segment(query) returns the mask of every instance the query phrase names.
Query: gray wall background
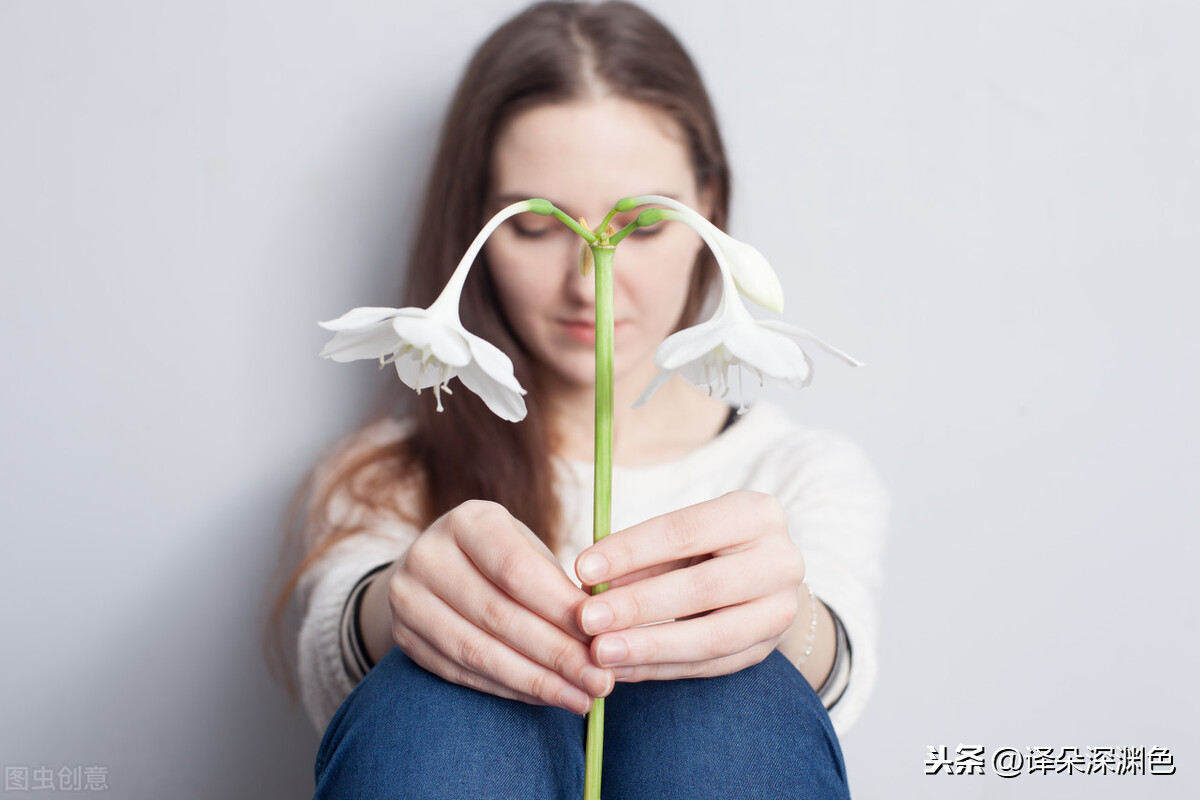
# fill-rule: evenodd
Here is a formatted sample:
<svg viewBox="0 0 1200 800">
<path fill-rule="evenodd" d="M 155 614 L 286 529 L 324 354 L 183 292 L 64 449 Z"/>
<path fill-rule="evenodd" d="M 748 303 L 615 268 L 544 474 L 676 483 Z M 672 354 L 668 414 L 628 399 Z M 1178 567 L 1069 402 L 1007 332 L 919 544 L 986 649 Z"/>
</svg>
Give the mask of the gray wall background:
<svg viewBox="0 0 1200 800">
<path fill-rule="evenodd" d="M 1197 477 L 1197 221 L 1200 216 L 1199 6 L 1165 0 L 1046 0 L 719 4 L 651 1 L 699 61 L 721 114 L 738 178 L 733 231 L 772 257 L 789 293 L 789 317 L 869 362 L 856 372 L 820 356 L 812 389 L 774 396 L 802 420 L 848 433 L 870 451 L 894 493 L 880 684 L 870 709 L 844 743 L 856 797 L 1187 797 L 1197 792 Z M 517 2 L 200 2 L 0 0 L 0 330 L 6 343 L 0 402 L 1 560 L 0 762 L 7 766 L 106 765 L 113 797 L 293 797 L 308 794 L 317 737 L 268 676 L 256 645 L 264 586 L 277 558 L 280 514 L 294 485 L 325 445 L 356 422 L 377 374 L 320 361 L 318 319 L 390 298 L 440 114 L 469 51 Z M 923 777 L 928 746 L 1169 746 L 1179 768 L 1175 777 Z"/>
</svg>

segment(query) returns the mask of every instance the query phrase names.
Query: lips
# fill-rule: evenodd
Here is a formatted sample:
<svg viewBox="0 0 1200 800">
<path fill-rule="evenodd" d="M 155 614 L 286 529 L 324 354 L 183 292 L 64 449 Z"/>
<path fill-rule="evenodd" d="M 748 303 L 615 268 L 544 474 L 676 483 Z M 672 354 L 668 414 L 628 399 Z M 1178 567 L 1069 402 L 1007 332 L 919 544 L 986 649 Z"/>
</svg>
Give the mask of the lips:
<svg viewBox="0 0 1200 800">
<path fill-rule="evenodd" d="M 593 319 L 564 319 L 557 322 L 560 328 L 570 339 L 589 345 L 593 345 L 595 340 L 595 324 Z M 623 323 L 622 321 L 615 321 L 614 332 L 620 330 Z"/>
</svg>

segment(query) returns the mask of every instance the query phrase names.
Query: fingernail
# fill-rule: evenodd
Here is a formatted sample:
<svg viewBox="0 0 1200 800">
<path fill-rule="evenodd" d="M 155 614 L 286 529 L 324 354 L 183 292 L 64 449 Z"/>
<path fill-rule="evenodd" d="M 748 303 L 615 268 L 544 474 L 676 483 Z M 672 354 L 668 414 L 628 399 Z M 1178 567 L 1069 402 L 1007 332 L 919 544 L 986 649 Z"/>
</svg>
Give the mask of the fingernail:
<svg viewBox="0 0 1200 800">
<path fill-rule="evenodd" d="M 602 640 L 597 646 L 597 656 L 599 663 L 603 666 L 607 666 L 624 660 L 628 655 L 628 648 L 626 643 L 618 636 L 611 636 Z"/>
<path fill-rule="evenodd" d="M 627 679 L 633 674 L 633 667 L 619 667 L 614 669 L 614 674 L 615 680 L 620 681 Z"/>
<path fill-rule="evenodd" d="M 582 616 L 582 627 L 586 633 L 593 634 L 604 630 L 612 624 L 614 617 L 611 608 L 603 602 L 594 602 L 585 607 Z"/>
<path fill-rule="evenodd" d="M 596 697 L 604 696 L 608 692 L 610 683 L 608 671 L 594 667 L 589 666 L 582 671 L 580 681 L 583 687 L 591 696 Z"/>
<path fill-rule="evenodd" d="M 581 690 L 574 687 L 566 687 L 559 694 L 558 703 L 562 707 L 577 714 L 584 714 L 588 712 L 591 702 L 591 698 Z"/>
<path fill-rule="evenodd" d="M 581 581 L 587 584 L 592 585 L 599 583 L 606 573 L 608 565 L 607 560 L 604 556 L 595 553 L 582 556 L 579 560 L 576 567 L 577 574 Z"/>
</svg>

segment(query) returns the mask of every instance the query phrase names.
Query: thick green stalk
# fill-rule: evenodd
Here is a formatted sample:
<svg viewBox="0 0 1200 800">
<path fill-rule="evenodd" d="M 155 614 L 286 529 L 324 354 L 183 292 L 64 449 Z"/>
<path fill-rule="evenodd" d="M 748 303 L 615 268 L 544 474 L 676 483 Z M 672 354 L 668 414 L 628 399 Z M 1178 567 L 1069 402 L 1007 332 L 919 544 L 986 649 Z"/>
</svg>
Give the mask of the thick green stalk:
<svg viewBox="0 0 1200 800">
<path fill-rule="evenodd" d="M 595 351 L 596 355 L 595 394 L 594 497 L 593 532 L 594 541 L 598 541 L 611 532 L 612 447 L 614 330 L 613 301 L 613 264 L 614 248 L 594 244 L 590 248 L 593 255 L 596 291 L 595 312 Z M 588 716 L 585 770 L 584 800 L 600 800 L 603 742 L 604 698 L 596 698 Z M 608 589 L 607 583 L 593 588 L 593 595 Z"/>
</svg>

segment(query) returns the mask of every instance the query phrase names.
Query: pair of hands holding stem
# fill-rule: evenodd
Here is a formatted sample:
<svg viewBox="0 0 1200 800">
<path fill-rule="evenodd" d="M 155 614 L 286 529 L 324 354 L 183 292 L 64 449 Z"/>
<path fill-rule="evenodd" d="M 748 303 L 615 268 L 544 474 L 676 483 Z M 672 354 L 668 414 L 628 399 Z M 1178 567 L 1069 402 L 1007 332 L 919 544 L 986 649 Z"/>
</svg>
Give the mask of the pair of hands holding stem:
<svg viewBox="0 0 1200 800">
<path fill-rule="evenodd" d="M 546 545 L 498 504 L 480 501 L 464 503 L 438 519 L 412 544 L 407 553 L 374 581 L 364 599 L 361 623 L 371 655 L 378 660 L 395 643 L 418 664 L 449 681 L 503 697 L 587 713 L 592 698 L 608 695 L 616 680 L 631 682 L 725 675 L 762 661 L 777 646 L 791 658 L 804 651 L 810 619 L 802 555 L 789 537 L 782 505 L 768 494 L 738 491 L 643 522 L 602 539 L 581 553 L 574 566 L 586 589 L 606 581 L 611 588 L 596 597 L 574 585 Z"/>
</svg>

